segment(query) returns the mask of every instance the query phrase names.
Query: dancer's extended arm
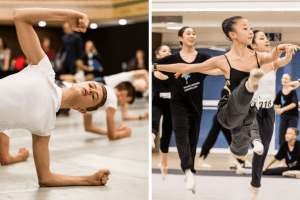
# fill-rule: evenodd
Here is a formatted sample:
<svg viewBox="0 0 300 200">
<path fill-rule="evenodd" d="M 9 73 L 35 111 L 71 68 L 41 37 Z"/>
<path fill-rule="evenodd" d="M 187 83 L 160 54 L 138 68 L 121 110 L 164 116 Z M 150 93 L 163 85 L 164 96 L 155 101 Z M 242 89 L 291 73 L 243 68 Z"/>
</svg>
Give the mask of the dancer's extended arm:
<svg viewBox="0 0 300 200">
<path fill-rule="evenodd" d="M 175 73 L 177 72 L 182 74 L 186 74 L 196 72 L 200 72 L 200 73 L 211 70 L 217 69 L 219 65 L 218 65 L 220 61 L 220 56 L 218 56 L 209 59 L 202 63 L 194 64 L 187 64 L 181 63 L 175 64 L 161 65 L 157 64 L 156 66 L 159 71 L 173 72 Z M 154 68 L 154 64 L 152 67 Z"/>
<path fill-rule="evenodd" d="M 48 145 L 49 145 L 50 136 L 39 136 L 32 134 L 33 154 L 37 172 L 40 187 L 47 187 L 70 186 L 77 186 L 81 185 L 82 186 L 103 185 L 107 183 L 110 172 L 108 169 L 101 169 L 96 173 L 92 175 L 88 176 L 75 176 L 65 175 L 53 173 L 50 170 L 50 162 L 49 149 Z"/>
<path fill-rule="evenodd" d="M 300 47 L 296 45 L 288 44 L 280 44 L 271 51 L 271 53 L 258 53 L 259 57 L 260 57 L 261 65 L 270 63 L 276 61 L 280 56 L 282 52 L 290 52 L 294 54 L 294 51 L 298 51 L 296 50 L 300 48 Z"/>
<path fill-rule="evenodd" d="M 281 58 L 279 58 L 274 62 L 273 63 L 275 73 L 277 69 L 286 65 L 291 62 L 293 53 L 291 51 L 287 51 L 285 57 Z"/>
</svg>

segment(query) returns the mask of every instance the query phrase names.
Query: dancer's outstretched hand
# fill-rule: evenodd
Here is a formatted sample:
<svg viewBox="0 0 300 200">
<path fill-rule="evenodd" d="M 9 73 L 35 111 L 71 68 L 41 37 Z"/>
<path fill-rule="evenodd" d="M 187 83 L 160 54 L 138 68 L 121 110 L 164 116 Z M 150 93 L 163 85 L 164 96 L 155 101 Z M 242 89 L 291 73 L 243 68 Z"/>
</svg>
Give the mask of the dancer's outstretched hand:
<svg viewBox="0 0 300 200">
<path fill-rule="evenodd" d="M 298 81 L 294 81 L 290 82 L 285 85 L 290 86 L 291 86 L 295 89 L 299 87 L 300 86 L 300 82 Z"/>
<path fill-rule="evenodd" d="M 300 49 L 300 47 L 298 45 L 288 44 L 281 44 L 276 47 L 278 51 L 287 52 L 288 52 L 288 51 L 293 53 L 294 55 L 295 51 L 299 50 L 297 49 Z"/>
</svg>

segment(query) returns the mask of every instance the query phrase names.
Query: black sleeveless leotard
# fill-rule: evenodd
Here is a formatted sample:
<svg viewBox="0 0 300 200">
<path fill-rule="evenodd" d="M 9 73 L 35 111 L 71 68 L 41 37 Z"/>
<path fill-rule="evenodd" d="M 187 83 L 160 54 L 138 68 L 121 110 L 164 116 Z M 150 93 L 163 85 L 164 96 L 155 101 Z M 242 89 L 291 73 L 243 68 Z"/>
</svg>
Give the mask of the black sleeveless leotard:
<svg viewBox="0 0 300 200">
<path fill-rule="evenodd" d="M 247 72 L 241 71 L 231 67 L 230 63 L 226 55 L 224 55 L 230 67 L 230 78 L 228 79 L 226 79 L 226 86 L 230 89 L 231 93 L 240 83 L 244 78 L 249 76 L 250 74 L 250 72 Z M 255 51 L 255 55 L 257 60 L 258 68 L 260 68 L 259 62 L 258 61 L 257 54 Z"/>
</svg>

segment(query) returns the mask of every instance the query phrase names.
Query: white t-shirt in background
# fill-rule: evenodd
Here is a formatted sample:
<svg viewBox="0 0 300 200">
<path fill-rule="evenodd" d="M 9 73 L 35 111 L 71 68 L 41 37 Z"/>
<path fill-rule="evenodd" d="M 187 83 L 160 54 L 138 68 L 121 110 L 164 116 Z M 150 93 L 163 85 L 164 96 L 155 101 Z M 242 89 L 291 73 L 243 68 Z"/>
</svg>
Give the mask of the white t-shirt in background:
<svg viewBox="0 0 300 200">
<path fill-rule="evenodd" d="M 33 134 L 44 136 L 50 135 L 50 130 L 55 127 L 56 113 L 60 109 L 62 94 L 62 90 L 54 83 L 55 79 L 55 73 L 47 56 L 46 56 L 36 65 L 28 66 L 21 71 L 17 73 L 0 80 L 0 92 L 1 96 L 0 101 L 0 131 L 7 129 L 15 129 L 20 128 L 29 130 Z"/>
<path fill-rule="evenodd" d="M 123 72 L 116 74 L 108 76 L 104 76 L 103 78 L 105 82 L 106 85 L 112 88 L 115 88 L 119 83 L 127 81 L 131 82 L 133 86 L 136 79 L 135 77 L 134 79 L 134 75 L 135 71 L 130 71 L 128 72 Z"/>
</svg>

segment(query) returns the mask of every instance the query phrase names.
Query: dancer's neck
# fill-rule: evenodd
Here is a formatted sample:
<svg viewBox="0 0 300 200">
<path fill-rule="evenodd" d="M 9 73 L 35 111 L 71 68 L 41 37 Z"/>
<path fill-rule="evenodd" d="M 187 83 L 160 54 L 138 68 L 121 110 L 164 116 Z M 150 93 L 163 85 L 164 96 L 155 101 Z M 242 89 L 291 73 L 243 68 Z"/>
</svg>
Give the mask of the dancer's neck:
<svg viewBox="0 0 300 200">
<path fill-rule="evenodd" d="M 182 51 L 181 49 L 181 54 L 184 55 L 186 55 L 196 53 L 196 51 L 194 47 L 195 46 L 183 46 Z"/>
<path fill-rule="evenodd" d="M 249 52 L 249 49 L 245 45 L 240 43 L 234 42 L 230 51 L 232 54 L 236 56 L 241 58 L 246 56 Z"/>
</svg>

